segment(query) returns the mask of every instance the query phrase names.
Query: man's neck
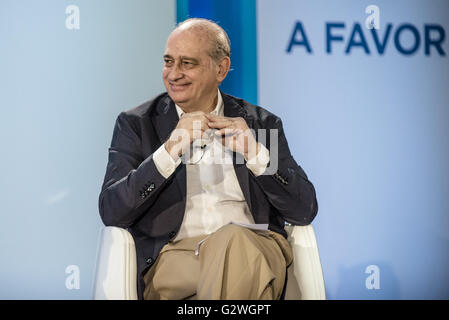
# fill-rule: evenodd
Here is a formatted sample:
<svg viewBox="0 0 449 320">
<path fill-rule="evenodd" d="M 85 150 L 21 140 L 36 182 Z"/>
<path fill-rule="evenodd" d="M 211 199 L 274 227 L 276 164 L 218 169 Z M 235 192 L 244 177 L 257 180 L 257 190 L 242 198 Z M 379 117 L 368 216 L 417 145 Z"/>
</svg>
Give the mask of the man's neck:
<svg viewBox="0 0 449 320">
<path fill-rule="evenodd" d="M 201 106 L 195 106 L 189 107 L 191 106 L 187 106 L 181 105 L 183 104 L 177 105 L 186 113 L 194 112 L 198 111 L 202 111 L 205 113 L 209 113 L 213 111 L 216 107 L 218 100 L 218 90 L 215 94 L 214 98 L 213 98 L 211 103 L 206 103 Z M 205 107 L 202 106 L 207 106 Z"/>
</svg>

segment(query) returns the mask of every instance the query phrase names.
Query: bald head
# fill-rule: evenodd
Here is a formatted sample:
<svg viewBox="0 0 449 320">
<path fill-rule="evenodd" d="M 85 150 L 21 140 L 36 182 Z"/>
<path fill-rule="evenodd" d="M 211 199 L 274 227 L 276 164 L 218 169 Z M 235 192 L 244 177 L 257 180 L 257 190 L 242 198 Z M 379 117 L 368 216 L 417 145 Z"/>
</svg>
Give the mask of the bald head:
<svg viewBox="0 0 449 320">
<path fill-rule="evenodd" d="M 198 18 L 192 18 L 184 21 L 177 26 L 173 33 L 178 32 L 186 31 L 193 32 L 200 37 L 205 37 L 210 44 L 208 52 L 210 56 L 214 61 L 214 62 L 218 62 L 222 59 L 226 57 L 230 57 L 231 52 L 230 47 L 230 41 L 228 36 L 224 29 L 214 22 L 206 19 Z"/>
</svg>

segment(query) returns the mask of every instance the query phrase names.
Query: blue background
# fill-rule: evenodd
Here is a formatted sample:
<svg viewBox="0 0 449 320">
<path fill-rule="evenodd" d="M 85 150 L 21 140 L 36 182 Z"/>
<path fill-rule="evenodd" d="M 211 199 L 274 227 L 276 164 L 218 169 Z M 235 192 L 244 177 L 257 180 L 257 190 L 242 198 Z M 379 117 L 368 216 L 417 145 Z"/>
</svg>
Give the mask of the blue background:
<svg viewBox="0 0 449 320">
<path fill-rule="evenodd" d="M 259 0 L 258 5 L 258 103 L 271 109 L 283 119 L 293 156 L 303 167 L 316 188 L 320 212 L 313 223 L 316 229 L 328 299 L 449 299 L 449 119 L 449 85 L 448 1 L 281 1 Z M 380 8 L 380 28 L 377 33 L 383 38 L 388 23 L 394 25 L 383 56 L 377 53 L 370 31 L 365 28 L 365 7 L 374 3 Z M 421 45 L 413 55 L 403 55 L 395 48 L 393 35 L 400 26 L 406 23 L 413 25 L 421 35 Z M 424 24 L 440 24 L 446 32 L 446 40 L 442 43 L 446 56 L 440 56 L 433 47 L 430 56 L 425 56 L 423 42 Z M 294 47 L 290 54 L 286 52 L 296 21 L 302 22 L 313 52 L 309 54 L 303 46 Z M 362 47 L 353 47 L 349 55 L 345 53 L 354 23 L 359 23 L 371 53 L 367 55 Z M 332 54 L 326 53 L 326 27 L 327 23 L 345 23 L 345 28 L 332 30 L 332 34 L 343 37 L 343 42 L 332 42 Z M 369 265 L 378 266 L 380 273 L 380 290 L 368 290 L 364 283 L 369 275 L 364 272 Z M 400 40 L 405 49 L 414 46 L 411 31 L 401 33 Z"/>
<path fill-rule="evenodd" d="M 1 0 L 0 5 L 0 89 L 1 120 L 0 133 L 2 145 L 0 164 L 2 171 L 0 182 L 1 206 L 0 258 L 0 299 L 91 299 L 98 238 L 102 224 L 98 211 L 98 197 L 105 173 L 108 151 L 116 118 L 120 112 L 138 105 L 164 90 L 161 78 L 162 62 L 166 39 L 175 25 L 175 5 L 172 1 L 146 0 L 123 1 L 119 0 L 33 1 Z M 66 6 L 76 4 L 80 11 L 80 30 L 66 29 Z M 77 265 L 80 271 L 80 289 L 67 290 L 65 283 L 68 276 L 65 272 L 68 265 Z"/>
<path fill-rule="evenodd" d="M 176 22 L 189 17 L 206 17 L 219 22 L 230 35 L 232 47 L 232 70 L 222 86 L 222 90 L 263 106 L 282 117 L 292 153 L 317 188 L 319 212 L 314 222 L 324 272 L 327 297 L 333 299 L 449 299 L 449 90 L 448 1 L 335 1 L 205 0 L 149 1 L 94 0 L 52 1 L 1 0 L 0 6 L 0 89 L 2 154 L 0 161 L 3 172 L 0 182 L 2 230 L 0 234 L 0 299 L 90 299 L 99 232 L 102 224 L 98 214 L 97 201 L 107 162 L 107 152 L 115 119 L 120 112 L 138 105 L 164 90 L 161 79 L 162 57 L 166 39 Z M 392 36 L 402 23 L 409 23 L 416 27 L 423 38 L 424 23 L 440 24 L 446 32 L 443 48 L 447 55 L 439 56 L 434 49 L 429 57 L 424 54 L 423 41 L 415 54 L 406 57 L 395 49 Z M 366 5 L 379 5 L 382 37 L 387 23 L 394 25 L 384 55 L 377 55 L 371 35 L 364 27 Z M 349 55 L 344 52 L 355 21 L 360 24 L 371 51 L 371 56 L 355 46 Z M 293 27 L 301 20 L 313 51 L 310 55 L 301 45 L 286 53 Z M 325 24 L 334 22 L 345 23 L 345 28 L 332 31 L 344 38 L 344 42 L 334 42 L 332 55 L 326 53 Z M 67 30 L 65 8 L 72 3 L 80 8 L 81 30 Z M 80 290 L 67 290 L 65 267 L 76 264 L 80 269 Z M 368 290 L 365 285 L 368 265 L 377 265 L 380 271 L 380 290 Z M 410 33 L 400 39 L 410 46 Z"/>
<path fill-rule="evenodd" d="M 247 0 L 243 1 L 239 0 L 218 1 L 202 0 L 177 0 L 177 21 L 181 22 L 188 18 L 196 17 L 210 19 L 218 23 L 228 34 L 231 44 L 231 70 L 221 86 L 222 90 L 238 97 L 241 97 L 252 103 L 257 103 L 258 96 L 257 85 L 257 43 L 256 4 L 256 0 Z"/>
</svg>

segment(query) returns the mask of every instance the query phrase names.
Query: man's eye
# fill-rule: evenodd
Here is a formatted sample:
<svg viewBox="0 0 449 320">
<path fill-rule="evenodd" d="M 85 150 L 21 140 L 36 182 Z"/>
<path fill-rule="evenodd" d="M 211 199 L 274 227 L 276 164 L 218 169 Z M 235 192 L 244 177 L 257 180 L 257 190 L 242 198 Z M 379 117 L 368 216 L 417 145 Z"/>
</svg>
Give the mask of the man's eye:
<svg viewBox="0 0 449 320">
<path fill-rule="evenodd" d="M 165 59 L 164 62 L 166 65 L 169 65 L 173 63 L 173 60 Z"/>
<path fill-rule="evenodd" d="M 197 63 L 190 61 L 184 61 L 182 62 L 183 66 L 185 66 L 187 68 L 192 68 L 197 65 Z"/>
</svg>

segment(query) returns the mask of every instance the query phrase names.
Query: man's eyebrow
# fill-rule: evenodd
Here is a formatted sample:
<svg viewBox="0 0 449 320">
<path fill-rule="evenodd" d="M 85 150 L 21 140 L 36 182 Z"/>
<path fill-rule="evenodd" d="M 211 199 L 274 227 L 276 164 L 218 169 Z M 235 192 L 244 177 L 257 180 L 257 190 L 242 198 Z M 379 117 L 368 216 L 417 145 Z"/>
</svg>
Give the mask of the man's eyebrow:
<svg viewBox="0 0 449 320">
<path fill-rule="evenodd" d="M 199 63 L 199 60 L 195 58 L 186 56 L 181 56 L 181 60 L 186 60 L 190 61 L 194 63 Z"/>
<path fill-rule="evenodd" d="M 180 58 L 181 60 L 185 60 L 190 61 L 194 63 L 199 64 L 199 60 L 196 58 L 185 56 L 181 56 Z M 162 57 L 165 59 L 170 59 L 174 60 L 174 59 L 171 55 L 167 54 L 166 54 Z"/>
</svg>

